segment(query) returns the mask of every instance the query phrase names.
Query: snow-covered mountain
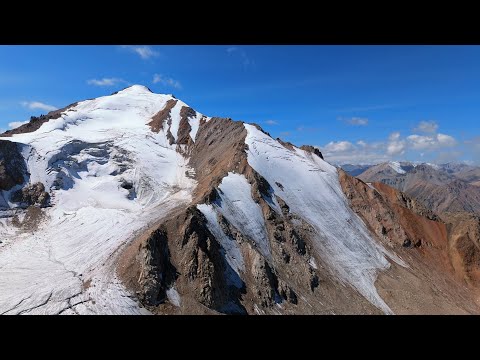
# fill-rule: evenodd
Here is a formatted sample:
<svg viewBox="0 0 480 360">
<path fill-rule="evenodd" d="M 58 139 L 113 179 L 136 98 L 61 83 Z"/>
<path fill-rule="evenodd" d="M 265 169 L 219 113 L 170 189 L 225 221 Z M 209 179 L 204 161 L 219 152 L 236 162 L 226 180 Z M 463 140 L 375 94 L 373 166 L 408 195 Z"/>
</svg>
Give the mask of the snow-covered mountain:
<svg viewBox="0 0 480 360">
<path fill-rule="evenodd" d="M 380 184 L 366 184 L 329 164 L 311 147 L 298 147 L 272 138 L 255 125 L 202 115 L 171 95 L 154 94 L 146 87 L 135 85 L 108 96 L 80 102 L 48 114 L 3 135 L 0 141 L 0 237 L 0 314 L 37 314 L 246 313 L 250 314 L 337 313 L 453 313 L 480 312 L 471 291 L 457 278 L 469 275 L 469 286 L 476 286 L 475 270 L 457 261 L 455 268 L 449 261 L 449 239 L 446 226 L 430 211 L 398 191 Z M 401 165 L 392 163 L 388 167 L 397 173 L 404 171 Z"/>
</svg>

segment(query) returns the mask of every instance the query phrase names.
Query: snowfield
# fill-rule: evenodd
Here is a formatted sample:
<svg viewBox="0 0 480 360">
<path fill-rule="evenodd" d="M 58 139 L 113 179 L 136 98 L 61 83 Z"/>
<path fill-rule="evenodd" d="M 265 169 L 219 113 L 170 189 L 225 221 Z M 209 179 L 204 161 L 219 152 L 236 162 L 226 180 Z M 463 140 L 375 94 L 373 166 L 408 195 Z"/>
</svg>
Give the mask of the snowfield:
<svg viewBox="0 0 480 360">
<path fill-rule="evenodd" d="M 386 255 L 401 265 L 406 266 L 401 259 L 390 253 L 380 244 L 373 239 L 362 221 L 350 208 L 340 185 L 336 168 L 316 156 L 297 148 L 293 151 L 287 149 L 252 125 L 245 124 L 248 133 L 246 140 L 248 147 L 248 163 L 271 184 L 275 193 L 287 203 L 291 211 L 309 223 L 316 231 L 315 245 L 319 256 L 328 264 L 331 271 L 342 281 L 351 285 L 373 304 L 386 313 L 393 313 L 377 292 L 374 284 L 377 272 L 390 267 Z M 282 184 L 281 189 L 276 183 Z"/>
<path fill-rule="evenodd" d="M 142 86 L 133 86 L 113 95 L 85 101 L 68 110 L 58 119 L 49 121 L 34 133 L 20 134 L 4 139 L 29 145 L 24 153 L 30 172 L 30 182 L 42 181 L 51 192 L 53 206 L 45 210 L 46 219 L 36 231 L 13 230 L 8 218 L 0 218 L 0 234 L 3 242 L 0 247 L 0 314 L 67 314 L 71 313 L 88 314 L 134 314 L 144 312 L 124 289 L 115 276 L 114 268 L 115 256 L 130 239 L 176 207 L 188 204 L 191 200 L 191 194 L 196 182 L 186 176 L 187 160 L 170 145 L 164 132 L 153 133 L 147 125 L 153 115 L 163 108 L 171 96 L 154 94 Z M 180 108 L 186 104 L 177 101 L 178 111 L 172 113 L 172 125 L 178 124 Z M 202 118 L 199 113 L 191 122 Z"/>
</svg>

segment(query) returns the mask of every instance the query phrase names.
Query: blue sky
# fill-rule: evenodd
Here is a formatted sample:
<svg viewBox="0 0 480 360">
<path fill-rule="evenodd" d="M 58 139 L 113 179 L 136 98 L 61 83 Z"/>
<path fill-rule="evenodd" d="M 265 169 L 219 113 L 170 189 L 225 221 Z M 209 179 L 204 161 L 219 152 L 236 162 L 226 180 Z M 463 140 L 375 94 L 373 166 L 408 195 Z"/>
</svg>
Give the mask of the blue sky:
<svg viewBox="0 0 480 360">
<path fill-rule="evenodd" d="M 6 129 L 52 108 L 62 107 L 78 100 L 106 95 L 132 84 L 142 84 L 159 93 L 171 93 L 205 115 L 227 117 L 259 124 L 274 137 L 280 137 L 297 145 L 310 144 L 319 146 L 328 160 L 339 163 L 374 163 L 386 160 L 402 160 L 436 162 L 461 161 L 480 163 L 480 46 L 215 46 L 0 46 L 0 128 Z"/>
</svg>

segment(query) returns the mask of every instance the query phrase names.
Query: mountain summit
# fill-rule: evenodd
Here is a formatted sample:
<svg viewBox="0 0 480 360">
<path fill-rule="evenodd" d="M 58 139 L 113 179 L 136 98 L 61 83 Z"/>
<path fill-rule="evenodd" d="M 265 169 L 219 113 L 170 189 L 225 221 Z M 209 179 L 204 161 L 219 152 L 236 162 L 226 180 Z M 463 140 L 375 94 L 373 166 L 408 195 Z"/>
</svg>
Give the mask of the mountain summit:
<svg viewBox="0 0 480 360">
<path fill-rule="evenodd" d="M 479 308 L 474 297 L 476 266 L 459 250 L 451 261 L 448 228 L 434 213 L 406 195 L 381 183 L 367 184 L 330 165 L 314 147 L 299 147 L 272 138 L 257 125 L 203 115 L 171 95 L 155 94 L 142 85 L 134 85 L 111 95 L 79 102 L 41 117 L 4 134 L 0 141 L 0 235 L 0 313 L 7 314 L 226 314 L 451 313 L 479 313 Z"/>
</svg>

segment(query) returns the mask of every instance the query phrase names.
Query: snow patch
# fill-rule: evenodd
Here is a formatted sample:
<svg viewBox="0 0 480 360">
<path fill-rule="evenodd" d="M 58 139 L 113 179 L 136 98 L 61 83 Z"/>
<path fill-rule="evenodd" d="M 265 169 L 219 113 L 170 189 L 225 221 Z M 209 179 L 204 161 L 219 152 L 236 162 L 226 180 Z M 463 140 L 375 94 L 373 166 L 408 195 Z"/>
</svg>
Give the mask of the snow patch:
<svg viewBox="0 0 480 360">
<path fill-rule="evenodd" d="M 203 116 L 203 115 L 197 112 L 196 117 L 192 117 L 188 118 L 189 124 L 191 128 L 191 130 L 189 134 L 193 142 L 195 142 L 196 135 L 198 131 L 200 123 L 200 121 Z"/>
<path fill-rule="evenodd" d="M 170 131 L 176 142 L 178 138 L 178 132 L 181 118 L 180 114 L 181 110 L 185 104 L 180 101 L 177 101 L 177 102 L 170 112 L 171 123 L 170 127 Z"/>
<path fill-rule="evenodd" d="M 174 306 L 179 307 L 180 307 L 180 296 L 176 289 L 174 287 L 170 287 L 172 288 L 167 289 L 166 294 L 168 299 Z"/>
<path fill-rule="evenodd" d="M 228 264 L 233 268 L 237 275 L 241 276 L 241 273 L 245 272 L 245 265 L 244 261 L 239 245 L 236 240 L 231 238 L 226 235 L 218 222 L 217 212 L 212 205 L 202 204 L 197 205 L 198 210 L 202 212 L 207 220 L 207 226 L 209 230 L 215 237 L 219 242 L 222 247 L 225 251 L 225 256 Z"/>
<path fill-rule="evenodd" d="M 308 262 L 311 267 L 315 269 L 318 269 L 315 259 L 312 257 L 311 257 Z"/>
<path fill-rule="evenodd" d="M 404 174 L 406 173 L 401 166 L 402 165 L 398 162 L 389 162 L 388 165 L 396 172 L 400 174 Z"/>
<path fill-rule="evenodd" d="M 215 208 L 234 226 L 253 241 L 263 256 L 271 259 L 271 253 L 262 212 L 260 205 L 253 201 L 251 194 L 251 187 L 244 175 L 229 172 L 227 176 L 223 178 L 221 183 L 218 188 L 219 198 L 214 203 Z"/>
</svg>

